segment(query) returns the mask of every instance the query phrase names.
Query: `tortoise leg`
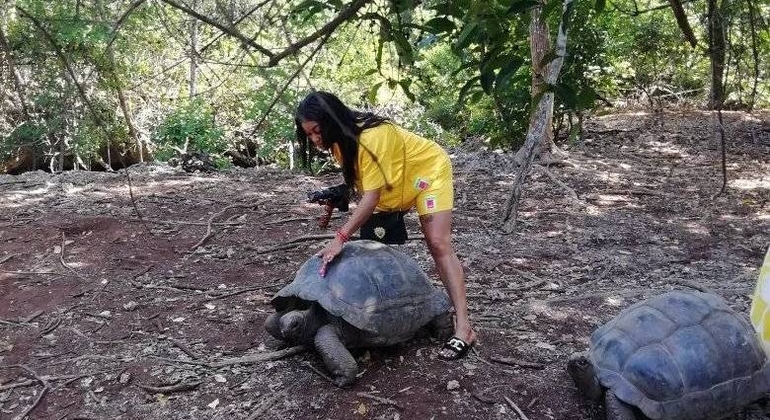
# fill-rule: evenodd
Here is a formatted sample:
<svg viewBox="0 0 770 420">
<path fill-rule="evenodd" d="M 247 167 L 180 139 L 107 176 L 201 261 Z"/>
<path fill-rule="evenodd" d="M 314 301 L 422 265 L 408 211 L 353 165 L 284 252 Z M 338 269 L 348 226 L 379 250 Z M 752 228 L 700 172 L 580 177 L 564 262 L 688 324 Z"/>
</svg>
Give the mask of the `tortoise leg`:
<svg viewBox="0 0 770 420">
<path fill-rule="evenodd" d="M 605 402 L 606 420 L 636 420 L 636 416 L 631 406 L 620 401 L 613 392 L 608 389 L 605 394 Z"/>
<path fill-rule="evenodd" d="M 315 346 L 322 358 L 327 368 L 332 375 L 333 384 L 339 387 L 350 385 L 355 381 L 358 368 L 355 358 L 351 354 L 344 345 L 340 338 L 337 328 L 330 324 L 320 327 L 315 337 Z"/>
<path fill-rule="evenodd" d="M 452 314 L 447 312 L 448 313 L 441 314 L 435 317 L 428 325 L 430 332 L 440 341 L 444 341 L 448 339 L 453 335 L 454 331 L 454 324 Z"/>
</svg>

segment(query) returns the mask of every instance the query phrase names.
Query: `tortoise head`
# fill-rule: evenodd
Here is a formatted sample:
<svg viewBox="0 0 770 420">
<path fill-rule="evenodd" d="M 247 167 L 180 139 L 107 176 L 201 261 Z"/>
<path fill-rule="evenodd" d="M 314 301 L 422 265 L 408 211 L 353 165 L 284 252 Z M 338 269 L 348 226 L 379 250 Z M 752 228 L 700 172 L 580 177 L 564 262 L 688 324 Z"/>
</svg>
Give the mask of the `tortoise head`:
<svg viewBox="0 0 770 420">
<path fill-rule="evenodd" d="M 313 343 L 316 333 L 320 327 L 326 323 L 326 318 L 323 311 L 319 309 L 317 305 L 312 305 L 308 308 L 303 310 L 294 310 L 286 313 L 279 319 L 279 326 L 281 334 L 285 340 L 294 343 Z"/>
<path fill-rule="evenodd" d="M 586 397 L 592 400 L 599 400 L 602 396 L 602 388 L 597 377 L 594 365 L 585 352 L 575 353 L 569 358 L 567 365 L 567 371 L 580 392 Z"/>
</svg>

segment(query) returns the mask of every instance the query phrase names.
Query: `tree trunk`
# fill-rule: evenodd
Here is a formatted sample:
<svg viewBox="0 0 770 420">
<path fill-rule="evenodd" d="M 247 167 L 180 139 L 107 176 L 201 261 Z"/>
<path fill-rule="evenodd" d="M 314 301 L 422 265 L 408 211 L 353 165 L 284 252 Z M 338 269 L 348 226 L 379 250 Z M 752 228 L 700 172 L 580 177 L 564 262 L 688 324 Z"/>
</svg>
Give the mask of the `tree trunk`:
<svg viewBox="0 0 770 420">
<path fill-rule="evenodd" d="M 130 139 L 136 144 L 140 162 L 144 162 L 144 155 L 145 149 L 142 144 L 136 127 L 133 120 L 129 104 L 118 76 L 116 61 L 112 42 L 107 44 L 106 53 L 109 60 L 109 69 L 105 69 L 111 81 L 116 93 L 121 111 L 125 119 Z M 106 15 L 106 11 L 103 3 L 99 0 L 98 6 L 102 15 Z M 111 158 L 108 144 L 107 152 L 108 154 L 108 159 Z M 129 166 L 126 162 L 124 166 Z"/>
<path fill-rule="evenodd" d="M 543 63 L 544 52 L 549 44 L 547 27 L 541 18 L 541 9 L 537 8 L 532 10 L 530 28 L 533 63 L 533 97 L 539 98 L 537 107 L 530 119 L 530 123 L 525 143 L 519 152 L 523 157 L 517 171 L 511 196 L 507 201 L 501 229 L 506 233 L 511 233 L 515 231 L 519 203 L 523 184 L 528 174 L 535 156 L 537 148 L 542 146 L 545 142 L 552 142 L 552 124 L 554 97 L 553 92 L 543 92 L 545 84 L 555 84 L 561 69 L 566 52 L 567 30 L 567 21 L 569 20 L 572 0 L 563 0 L 563 11 L 558 32 L 556 46 L 556 58 L 549 63 Z"/>
<path fill-rule="evenodd" d="M 193 16 L 190 26 L 190 47 L 189 56 L 190 60 L 189 73 L 189 98 L 192 100 L 197 94 L 197 75 L 198 71 L 197 60 L 197 50 L 198 28 L 198 19 Z M 197 1 L 194 0 L 190 8 L 195 9 L 197 5 Z"/>
<path fill-rule="evenodd" d="M 17 93 L 18 97 L 25 120 L 29 121 L 31 119 L 29 111 L 26 104 L 26 99 L 24 93 L 24 86 L 14 64 L 11 50 L 3 30 L 2 26 L 0 26 L 0 51 L 8 64 L 8 68 L 14 82 L 14 86 Z"/>
<path fill-rule="evenodd" d="M 711 88 L 709 104 L 709 109 L 717 109 L 724 100 L 724 86 L 723 82 L 725 66 L 726 49 L 725 46 L 725 31 L 723 15 L 722 16 L 726 0 L 708 0 L 708 23 L 709 45 L 709 54 L 711 65 Z"/>
</svg>

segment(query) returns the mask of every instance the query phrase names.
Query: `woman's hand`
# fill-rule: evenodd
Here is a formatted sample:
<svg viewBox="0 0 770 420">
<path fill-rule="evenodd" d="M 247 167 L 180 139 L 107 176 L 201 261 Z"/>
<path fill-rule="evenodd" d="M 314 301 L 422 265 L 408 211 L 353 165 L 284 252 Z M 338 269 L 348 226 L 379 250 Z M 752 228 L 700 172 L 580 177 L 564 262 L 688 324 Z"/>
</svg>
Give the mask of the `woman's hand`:
<svg viewBox="0 0 770 420">
<path fill-rule="evenodd" d="M 359 228 L 372 214 L 380 198 L 380 189 L 364 192 L 350 218 L 337 232 L 334 239 L 326 245 L 324 249 L 315 255 L 323 259 L 318 273 L 323 277 L 325 275 L 327 266 L 341 253 L 344 243 L 350 239 L 349 236 Z"/>
<path fill-rule="evenodd" d="M 316 254 L 316 256 L 322 258 L 321 266 L 319 270 L 319 274 L 323 277 L 325 276 L 327 265 L 331 263 L 340 253 L 342 249 L 343 244 L 339 237 L 335 237 L 331 242 L 329 242 L 323 250 Z"/>
</svg>

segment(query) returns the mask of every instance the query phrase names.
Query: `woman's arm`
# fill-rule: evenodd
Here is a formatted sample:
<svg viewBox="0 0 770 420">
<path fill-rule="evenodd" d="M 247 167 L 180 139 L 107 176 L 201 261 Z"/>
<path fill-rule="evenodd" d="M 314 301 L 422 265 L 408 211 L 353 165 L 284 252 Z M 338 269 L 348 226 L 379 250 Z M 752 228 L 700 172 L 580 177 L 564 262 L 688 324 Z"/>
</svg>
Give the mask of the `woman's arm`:
<svg viewBox="0 0 770 420">
<path fill-rule="evenodd" d="M 323 259 L 320 271 L 322 276 L 325 274 L 326 266 L 329 263 L 340 253 L 345 239 L 357 230 L 370 218 L 376 207 L 379 201 L 381 193 L 379 189 L 364 192 L 351 216 L 343 226 L 338 231 L 342 234 L 335 235 L 335 237 L 323 250 L 315 255 Z"/>
</svg>

